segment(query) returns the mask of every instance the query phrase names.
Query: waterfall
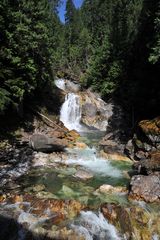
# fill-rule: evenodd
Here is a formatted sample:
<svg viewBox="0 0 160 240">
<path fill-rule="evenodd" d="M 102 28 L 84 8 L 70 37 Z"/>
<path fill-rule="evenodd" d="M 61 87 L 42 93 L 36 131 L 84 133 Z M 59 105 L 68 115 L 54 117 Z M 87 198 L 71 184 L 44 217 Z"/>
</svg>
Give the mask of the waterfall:
<svg viewBox="0 0 160 240">
<path fill-rule="evenodd" d="M 57 79 L 56 81 L 55 79 L 55 84 L 59 89 L 64 90 L 65 90 L 65 83 L 64 79 Z"/>
<path fill-rule="evenodd" d="M 81 131 L 82 127 L 80 123 L 81 119 L 81 112 L 80 99 L 78 95 L 72 92 L 72 90 L 78 89 L 77 85 L 73 83 L 72 84 L 68 81 L 63 79 L 57 79 L 55 82 L 56 86 L 60 89 L 67 92 L 70 90 L 70 93 L 67 93 L 65 97 L 65 101 L 62 106 L 61 108 L 60 115 L 60 119 L 63 123 L 65 127 L 66 127 L 70 130 L 74 130 Z"/>
<path fill-rule="evenodd" d="M 72 129 L 79 131 L 81 130 L 80 119 L 81 121 L 81 112 L 80 101 L 79 96 L 73 93 L 68 93 L 65 98 L 65 101 L 62 106 L 60 113 L 60 119 L 69 130 L 74 130 Z"/>
</svg>

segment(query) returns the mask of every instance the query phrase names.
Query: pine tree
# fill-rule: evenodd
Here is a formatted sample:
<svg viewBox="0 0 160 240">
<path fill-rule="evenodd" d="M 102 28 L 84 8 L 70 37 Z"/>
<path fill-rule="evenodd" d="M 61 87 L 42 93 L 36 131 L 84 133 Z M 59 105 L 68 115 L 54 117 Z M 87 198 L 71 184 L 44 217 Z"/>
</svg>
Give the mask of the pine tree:
<svg viewBox="0 0 160 240">
<path fill-rule="evenodd" d="M 158 62 L 160 59 L 160 0 L 158 3 L 158 9 L 156 13 L 156 17 L 154 21 L 155 26 L 154 29 L 155 30 L 154 32 L 155 34 L 153 42 L 154 41 L 152 48 L 152 51 L 149 58 L 149 61 L 154 64 Z"/>
<path fill-rule="evenodd" d="M 2 1 L 0 5 L 1 17 L 0 16 L 1 41 L 0 56 L 1 54 L 0 65 L 1 88 L 0 91 L 1 97 L 0 110 L 3 110 L 9 103 L 17 107 L 18 107 L 29 94 L 33 94 L 35 90 L 38 91 L 44 88 L 53 78 L 52 70 L 54 47 L 55 49 L 56 40 L 54 30 L 54 22 L 56 25 L 56 18 L 47 0 L 35 1 L 13 1 Z"/>
</svg>

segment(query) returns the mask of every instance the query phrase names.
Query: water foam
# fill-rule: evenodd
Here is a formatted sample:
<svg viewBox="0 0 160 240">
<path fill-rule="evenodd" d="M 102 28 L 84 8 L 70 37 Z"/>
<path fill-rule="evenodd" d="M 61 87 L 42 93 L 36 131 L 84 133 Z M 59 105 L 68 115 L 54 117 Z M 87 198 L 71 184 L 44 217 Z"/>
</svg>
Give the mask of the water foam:
<svg viewBox="0 0 160 240">
<path fill-rule="evenodd" d="M 55 79 L 55 84 L 59 89 L 64 90 L 65 90 L 65 83 L 64 79 L 57 79 L 56 81 Z"/>
<path fill-rule="evenodd" d="M 110 239 L 111 240 L 118 240 L 122 239 L 120 238 L 116 229 L 113 225 L 108 223 L 108 221 L 104 218 L 103 214 L 99 212 L 98 215 L 95 213 L 91 211 L 86 211 L 88 212 L 82 211 L 81 212 L 79 220 L 79 225 L 81 226 L 78 226 L 75 224 L 72 225 L 72 228 L 81 236 L 85 237 L 86 240 L 91 240 L 95 239 L 100 240 Z"/>
<path fill-rule="evenodd" d="M 77 157 L 66 160 L 65 163 L 69 165 L 79 165 L 90 171 L 94 174 L 97 175 L 114 177 L 117 178 L 122 177 L 122 175 L 121 171 L 111 165 L 111 163 L 107 160 L 102 158 L 98 158 L 96 155 L 96 151 L 95 148 L 88 148 L 84 150 L 77 150 Z M 74 150 L 75 152 L 75 149 Z"/>
<path fill-rule="evenodd" d="M 80 101 L 79 96 L 73 93 L 66 94 L 65 101 L 62 106 L 60 113 L 60 119 L 69 130 L 74 130 L 72 129 L 79 131 L 81 130 L 81 124 L 80 126 L 81 116 L 81 112 Z"/>
</svg>

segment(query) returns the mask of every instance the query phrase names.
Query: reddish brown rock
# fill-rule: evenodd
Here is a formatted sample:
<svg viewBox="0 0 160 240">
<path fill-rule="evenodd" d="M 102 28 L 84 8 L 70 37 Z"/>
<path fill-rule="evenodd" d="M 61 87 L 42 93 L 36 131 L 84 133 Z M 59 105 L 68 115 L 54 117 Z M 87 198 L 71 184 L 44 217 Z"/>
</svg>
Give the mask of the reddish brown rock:
<svg viewBox="0 0 160 240">
<path fill-rule="evenodd" d="M 105 218 L 106 218 L 112 223 L 116 221 L 118 216 L 117 215 L 117 206 L 113 204 L 105 203 L 106 204 L 102 204 L 101 208 L 101 212 L 102 212 Z"/>
<path fill-rule="evenodd" d="M 53 213 L 60 214 L 68 218 L 76 216 L 84 207 L 81 203 L 75 200 L 66 200 L 48 199 L 40 199 L 34 196 L 27 194 L 22 197 L 21 195 L 14 195 L 12 196 L 8 199 L 7 200 L 8 203 L 14 203 L 21 202 L 21 203 L 25 202 L 29 202 L 31 204 L 32 212 L 39 215 L 40 213 L 41 215 L 48 209 Z"/>
<path fill-rule="evenodd" d="M 158 221 L 159 217 L 159 214 L 155 215 L 154 213 L 153 215 L 143 210 L 145 209 L 136 206 L 128 207 L 121 206 L 114 204 L 105 203 L 101 205 L 101 211 L 105 217 L 106 218 L 107 218 L 110 223 L 114 224 L 125 237 L 128 240 L 133 239 L 150 240 L 155 232 L 159 233 L 159 231 L 157 228 L 155 229 L 154 221 Z M 150 222 L 150 228 L 147 227 Z M 153 218 L 155 220 L 152 222 Z"/>
<path fill-rule="evenodd" d="M 158 143 L 160 143 L 160 117 L 158 117 L 152 120 L 144 120 L 139 123 L 139 126 L 147 137 L 148 137 L 149 140 L 155 144 Z"/>
</svg>

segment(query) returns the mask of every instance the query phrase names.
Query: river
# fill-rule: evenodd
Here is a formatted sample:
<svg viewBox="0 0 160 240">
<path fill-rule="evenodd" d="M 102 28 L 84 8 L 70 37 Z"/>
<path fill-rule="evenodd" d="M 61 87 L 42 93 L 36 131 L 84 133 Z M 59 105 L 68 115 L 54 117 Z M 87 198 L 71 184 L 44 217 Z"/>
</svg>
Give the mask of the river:
<svg viewBox="0 0 160 240">
<path fill-rule="evenodd" d="M 65 101 L 61 108 L 60 119 L 69 130 L 76 129 L 81 135 L 79 141 L 87 143 L 87 148 L 72 148 L 66 149 L 66 158 L 59 158 L 53 157 L 48 165 L 33 167 L 27 174 L 19 179 L 19 183 L 21 186 L 21 195 L 29 194 L 37 197 L 33 197 L 20 199 L 15 203 L 5 203 L 0 206 L 0 214 L 3 216 L 9 216 L 15 219 L 22 227 L 18 228 L 17 239 L 23 240 L 27 238 L 28 231 L 32 232 L 36 235 L 35 239 L 39 239 L 37 235 L 48 236 L 52 239 L 89 240 L 97 240 L 140 239 L 145 240 L 150 239 L 155 240 L 159 240 L 158 232 L 159 230 L 156 222 L 159 216 L 157 213 L 158 205 L 148 205 L 144 202 L 128 201 L 127 194 L 125 189 L 129 184 L 129 177 L 127 173 L 132 167 L 130 162 L 120 161 L 110 161 L 100 157 L 98 143 L 105 133 L 98 130 L 91 130 L 81 123 L 81 110 L 79 96 L 72 92 L 66 93 Z M 61 210 L 53 211 L 52 201 L 47 200 L 52 199 L 59 201 L 76 201 L 85 206 L 77 213 L 70 213 L 68 204 L 60 217 L 55 222 L 55 214 L 61 213 Z M 118 213 L 114 212 L 110 219 L 104 216 L 102 209 L 103 203 L 112 204 L 108 206 L 118 206 Z M 64 80 L 57 81 L 57 86 L 63 90 L 65 90 Z M 109 191 L 104 191 L 107 186 L 114 187 Z M 116 190 L 118 186 L 120 190 Z M 113 214 L 117 214 L 115 218 Z"/>
</svg>

